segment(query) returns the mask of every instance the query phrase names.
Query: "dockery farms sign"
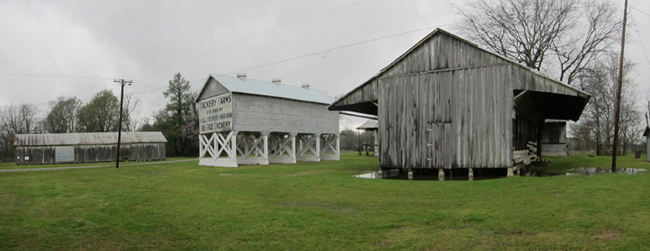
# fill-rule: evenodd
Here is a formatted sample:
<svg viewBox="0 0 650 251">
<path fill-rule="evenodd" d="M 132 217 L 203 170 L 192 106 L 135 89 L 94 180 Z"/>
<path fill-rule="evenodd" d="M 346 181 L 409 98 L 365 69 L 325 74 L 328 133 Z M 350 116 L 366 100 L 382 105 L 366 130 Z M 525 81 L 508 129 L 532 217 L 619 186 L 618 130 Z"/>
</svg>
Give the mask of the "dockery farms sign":
<svg viewBox="0 0 650 251">
<path fill-rule="evenodd" d="M 232 93 L 228 93 L 206 99 L 199 102 L 200 133 L 203 134 L 207 133 L 228 131 L 232 130 Z"/>
</svg>

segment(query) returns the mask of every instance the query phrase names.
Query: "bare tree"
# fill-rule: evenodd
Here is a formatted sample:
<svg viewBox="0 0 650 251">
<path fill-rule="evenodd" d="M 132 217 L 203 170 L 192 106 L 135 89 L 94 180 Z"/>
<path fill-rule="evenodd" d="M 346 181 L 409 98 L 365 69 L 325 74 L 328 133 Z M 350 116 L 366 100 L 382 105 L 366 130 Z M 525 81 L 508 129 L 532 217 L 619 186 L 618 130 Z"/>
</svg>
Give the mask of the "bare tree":
<svg viewBox="0 0 650 251">
<path fill-rule="evenodd" d="M 584 111 L 582 118 L 571 130 L 575 132 L 583 132 L 588 129 L 591 133 L 591 136 L 596 145 L 596 151 L 598 155 L 607 154 L 602 152 L 601 146 L 611 146 L 614 132 L 614 110 L 613 105 L 615 101 L 616 87 L 617 82 L 618 60 L 615 56 L 611 56 L 604 60 L 599 60 L 590 68 L 582 72 L 576 80 L 578 87 L 586 92 L 591 93 L 592 97 Z M 624 67 L 624 79 L 621 108 L 621 129 L 624 146 L 624 151 L 627 150 L 627 146 L 634 142 L 638 139 L 638 135 L 641 114 L 635 106 L 637 98 L 635 85 L 633 80 L 629 77 L 634 65 L 627 61 Z M 586 142 L 589 139 L 579 139 Z M 585 133 L 580 136 L 586 137 Z"/>
<path fill-rule="evenodd" d="M 35 117 L 37 110 L 36 106 L 29 104 L 24 104 L 17 106 L 11 106 L 5 109 L 4 114 L 1 119 L 2 124 L 5 129 L 10 131 L 15 134 L 30 134 L 33 130 L 37 123 Z"/>
<path fill-rule="evenodd" d="M 565 34 L 553 43 L 553 53 L 556 55 L 560 69 L 560 74 L 559 79 L 571 84 L 580 73 L 589 67 L 590 63 L 597 59 L 601 56 L 608 53 L 611 45 L 617 42 L 621 31 L 622 21 L 616 13 L 618 13 L 618 9 L 614 7 L 612 3 L 603 1 L 583 2 L 580 18 L 576 24 L 575 28 Z"/>
<path fill-rule="evenodd" d="M 13 157 L 15 154 L 15 150 L 13 143 L 15 134 L 27 134 L 34 133 L 39 121 L 36 120 L 35 116 L 37 112 L 36 106 L 29 104 L 24 104 L 17 106 L 11 106 L 0 111 L 0 157 L 4 158 Z"/>
<path fill-rule="evenodd" d="M 455 8 L 462 17 L 462 21 L 460 27 L 463 33 L 472 40 L 498 54 L 516 61 L 536 70 L 545 70 L 554 68 L 559 70 L 558 78 L 562 81 L 571 84 L 579 74 L 594 60 L 607 51 L 618 35 L 621 27 L 621 22 L 616 14 L 617 10 L 612 3 L 605 1 L 567 0 L 473 0 Z"/>
<path fill-rule="evenodd" d="M 125 128 L 126 131 L 136 131 L 138 121 L 138 117 L 134 117 L 134 112 L 141 102 L 141 98 L 135 97 L 131 94 L 124 95 L 123 113 L 124 112 L 123 124 L 122 128 Z"/>
</svg>

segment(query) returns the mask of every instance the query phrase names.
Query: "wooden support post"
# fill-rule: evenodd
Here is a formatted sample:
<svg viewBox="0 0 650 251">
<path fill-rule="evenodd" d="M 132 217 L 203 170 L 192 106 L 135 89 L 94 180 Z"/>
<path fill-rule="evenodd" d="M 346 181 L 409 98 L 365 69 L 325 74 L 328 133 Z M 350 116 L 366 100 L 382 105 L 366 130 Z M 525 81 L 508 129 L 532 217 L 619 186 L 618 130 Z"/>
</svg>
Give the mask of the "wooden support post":
<svg viewBox="0 0 650 251">
<path fill-rule="evenodd" d="M 339 134 L 323 134 L 321 137 L 322 142 L 320 145 L 322 146 L 320 150 L 320 160 L 340 160 L 340 139 Z"/>
<path fill-rule="evenodd" d="M 237 158 L 237 164 L 254 165 L 269 165 L 268 156 L 268 136 L 269 132 L 263 132 L 259 133 L 255 132 L 256 133 L 248 133 L 243 137 L 241 139 L 240 145 L 243 146 L 243 150 L 237 147 L 237 152 L 239 152 L 241 156 Z"/>
<path fill-rule="evenodd" d="M 200 136 L 200 152 L 199 165 L 207 166 L 237 167 L 236 153 L 237 149 L 236 144 L 236 139 L 237 131 L 229 131 L 225 137 L 223 132 L 201 135 Z M 228 157 L 221 157 L 222 153 L 226 153 Z"/>
<path fill-rule="evenodd" d="M 321 151 L 321 134 L 319 133 L 315 134 L 314 135 L 314 136 L 316 140 L 315 144 L 316 148 L 315 153 L 313 154 L 317 155 L 317 157 L 320 161 Z"/>
<path fill-rule="evenodd" d="M 297 152 L 296 161 L 311 161 L 320 162 L 320 134 L 300 134 L 298 137 L 300 147 Z"/>
<path fill-rule="evenodd" d="M 269 139 L 272 143 L 270 144 L 272 153 L 269 153 L 269 163 L 292 164 L 296 163 L 296 133 L 272 133 L 269 135 Z"/>
</svg>

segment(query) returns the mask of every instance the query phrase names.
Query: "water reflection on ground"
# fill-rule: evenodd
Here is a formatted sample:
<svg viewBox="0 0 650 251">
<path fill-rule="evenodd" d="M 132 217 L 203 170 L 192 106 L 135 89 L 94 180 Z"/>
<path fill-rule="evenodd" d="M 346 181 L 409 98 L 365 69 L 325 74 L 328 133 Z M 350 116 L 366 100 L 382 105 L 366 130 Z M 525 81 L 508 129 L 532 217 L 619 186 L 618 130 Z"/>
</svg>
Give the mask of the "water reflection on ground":
<svg viewBox="0 0 650 251">
<path fill-rule="evenodd" d="M 436 181 L 457 181 L 480 180 L 502 178 L 506 177 L 506 175 L 501 176 L 493 175 L 476 175 L 472 177 L 468 176 L 467 171 L 463 174 L 458 174 L 450 173 L 448 169 L 443 179 L 438 174 L 438 169 L 414 172 L 409 178 L 408 172 L 397 169 L 390 169 L 392 170 L 374 171 L 353 176 L 358 178 L 373 179 L 380 179 L 403 180 L 416 180 L 423 181 L 421 180 Z"/>
<path fill-rule="evenodd" d="M 476 174 L 478 170 L 474 169 L 474 176 L 469 176 L 467 170 L 467 169 L 454 170 L 454 172 L 450 172 L 450 170 L 446 170 L 444 178 L 439 176 L 438 175 L 438 169 L 416 171 L 411 176 L 405 171 L 398 169 L 389 169 L 391 170 L 373 171 L 357 175 L 353 177 L 369 179 L 409 180 L 460 181 L 493 179 L 506 177 L 505 172 L 503 175 L 499 175 L 494 172 L 487 174 Z M 569 172 L 547 172 L 543 170 L 537 170 L 534 172 L 527 172 L 525 176 L 536 177 L 544 177 L 566 175 L 566 176 L 583 175 L 594 175 L 606 173 L 611 173 L 611 169 L 595 168 L 588 168 L 580 168 L 570 169 Z M 646 173 L 648 169 L 628 168 L 619 168 L 616 173 L 633 175 Z M 522 172 L 521 176 L 525 175 Z"/>
<path fill-rule="evenodd" d="M 593 168 L 578 168 L 569 170 L 570 172 L 566 173 L 566 175 L 593 175 L 605 173 L 612 173 L 611 169 Z M 635 174 L 642 173 L 647 171 L 646 169 L 628 168 L 620 168 L 616 170 L 616 173 L 627 174 Z"/>
</svg>

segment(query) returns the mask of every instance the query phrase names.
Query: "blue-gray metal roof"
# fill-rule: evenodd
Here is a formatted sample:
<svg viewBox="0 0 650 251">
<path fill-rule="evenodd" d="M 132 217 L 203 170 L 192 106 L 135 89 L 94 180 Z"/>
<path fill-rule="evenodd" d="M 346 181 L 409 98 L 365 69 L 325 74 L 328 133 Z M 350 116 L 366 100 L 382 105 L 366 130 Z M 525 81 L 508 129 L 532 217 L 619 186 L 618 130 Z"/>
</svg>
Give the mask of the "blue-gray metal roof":
<svg viewBox="0 0 650 251">
<path fill-rule="evenodd" d="M 274 97 L 296 100 L 324 104 L 330 105 L 334 100 L 334 99 L 321 90 L 309 89 L 297 86 L 281 84 L 277 84 L 270 82 L 244 78 L 212 74 L 211 77 L 213 78 L 231 92 Z"/>
<path fill-rule="evenodd" d="M 98 132 L 96 133 L 70 133 L 48 134 L 19 134 L 15 135 L 14 144 L 16 146 L 51 146 L 74 145 L 96 145 L 117 144 L 118 132 Z M 122 132 L 121 139 L 121 143 L 164 143 L 168 141 L 161 132 Z"/>
</svg>

